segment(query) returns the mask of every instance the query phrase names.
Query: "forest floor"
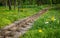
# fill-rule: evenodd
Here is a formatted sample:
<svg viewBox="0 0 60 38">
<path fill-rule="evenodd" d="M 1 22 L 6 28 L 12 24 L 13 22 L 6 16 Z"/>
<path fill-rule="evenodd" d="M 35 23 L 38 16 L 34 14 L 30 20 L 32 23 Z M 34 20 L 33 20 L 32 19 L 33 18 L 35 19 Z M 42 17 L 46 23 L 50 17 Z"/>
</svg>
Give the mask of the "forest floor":
<svg viewBox="0 0 60 38">
<path fill-rule="evenodd" d="M 39 19 L 34 22 L 33 27 L 22 36 L 19 38 L 60 38 L 60 8 L 58 6 L 57 8 L 53 8 L 49 10 L 49 11 L 42 15 L 41 15 Z"/>
<path fill-rule="evenodd" d="M 30 28 L 32 22 L 33 24 L 34 20 L 36 20 L 39 16 L 47 11 L 48 11 L 49 8 L 44 8 L 46 9 L 42 9 L 40 12 L 33 15 L 25 19 L 20 21 L 20 20 L 8 26 L 6 26 L 6 27 L 1 29 L 0 32 L 0 38 L 18 38 L 21 34 L 26 33 L 24 32 L 28 30 L 28 28 Z M 4 34 L 3 35 L 3 33 L 4 33 Z"/>
<path fill-rule="evenodd" d="M 60 38 L 60 9 L 59 8 L 53 8 L 48 11 L 48 12 L 45 13 L 46 13 L 40 16 L 40 18 L 34 22 L 33 26 L 32 27 L 29 31 L 26 32 L 23 36 L 20 37 L 20 38 Z M 37 8 L 29 8 L 27 9 L 27 8 L 24 8 L 23 11 L 21 10 L 21 12 L 18 14 L 17 11 L 14 11 L 14 10 L 8 11 L 8 10 L 2 9 L 2 6 L 0 10 L 0 15 L 1 17 L 0 17 L 1 20 L 0 20 L 0 28 L 5 27 L 6 25 L 13 23 L 15 21 L 19 19 L 24 18 L 33 15 L 33 14 L 36 14 L 40 10 L 47 6 L 41 6 Z M 24 10 L 24 9 L 26 9 Z M 4 10 L 2 11 L 2 10 Z M 30 11 L 30 10 L 32 10 Z M 26 11 L 25 11 L 26 10 Z M 18 16 L 19 15 L 19 16 Z M 3 24 L 4 23 L 4 24 Z"/>
<path fill-rule="evenodd" d="M 9 11 L 8 8 L 4 7 L 0 7 L 0 28 L 5 27 L 5 26 L 10 24 L 17 20 L 19 20 L 27 17 L 37 13 L 37 12 L 47 6 L 45 4 L 44 6 L 40 6 L 32 8 L 20 8 L 20 10 L 19 14 L 17 9 L 15 10 L 13 9 Z M 4 23 L 4 24 L 3 25 L 3 23 Z"/>
</svg>

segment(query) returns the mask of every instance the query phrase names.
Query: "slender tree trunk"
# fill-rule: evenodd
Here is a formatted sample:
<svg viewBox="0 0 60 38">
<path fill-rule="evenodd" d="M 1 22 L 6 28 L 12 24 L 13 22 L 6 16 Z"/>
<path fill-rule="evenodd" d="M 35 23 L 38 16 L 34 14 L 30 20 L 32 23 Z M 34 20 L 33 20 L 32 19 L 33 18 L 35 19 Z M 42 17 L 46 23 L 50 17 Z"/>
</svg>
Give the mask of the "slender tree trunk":
<svg viewBox="0 0 60 38">
<path fill-rule="evenodd" d="M 11 0 L 8 0 L 9 11 L 10 9 L 11 11 Z"/>
<path fill-rule="evenodd" d="M 4 0 L 4 7 L 7 8 L 7 0 Z"/>
<path fill-rule="evenodd" d="M 50 4 L 52 7 L 52 0 L 50 0 Z"/>
<path fill-rule="evenodd" d="M 18 1 L 18 13 L 20 9 L 19 10 L 20 6 L 20 1 Z"/>
<path fill-rule="evenodd" d="M 41 2 L 39 1 L 41 0 L 37 0 L 37 5 L 39 6 Z"/>
<path fill-rule="evenodd" d="M 32 5 L 32 1 L 34 0 L 29 0 L 30 3 L 28 4 Z"/>
<path fill-rule="evenodd" d="M 5 7 L 7 7 L 7 0 L 5 0 Z"/>
<path fill-rule="evenodd" d="M 14 0 L 14 11 L 16 7 L 16 0 Z"/>
</svg>

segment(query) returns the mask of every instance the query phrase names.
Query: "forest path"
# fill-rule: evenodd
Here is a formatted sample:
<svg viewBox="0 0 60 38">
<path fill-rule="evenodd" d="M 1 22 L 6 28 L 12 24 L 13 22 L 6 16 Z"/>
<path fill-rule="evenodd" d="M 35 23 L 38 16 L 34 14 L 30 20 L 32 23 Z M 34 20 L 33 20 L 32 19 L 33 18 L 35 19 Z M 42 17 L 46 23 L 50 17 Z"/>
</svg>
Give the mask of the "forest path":
<svg viewBox="0 0 60 38">
<path fill-rule="evenodd" d="M 0 30 L 0 38 L 18 38 L 25 33 L 27 33 L 25 32 L 31 28 L 33 23 L 34 23 L 34 20 L 35 22 L 38 18 L 39 17 L 44 13 L 48 11 L 50 8 L 48 7 L 46 8 L 42 9 L 44 10 L 39 11 L 39 13 L 33 15 L 24 19 L 17 21 L 5 27 Z"/>
</svg>

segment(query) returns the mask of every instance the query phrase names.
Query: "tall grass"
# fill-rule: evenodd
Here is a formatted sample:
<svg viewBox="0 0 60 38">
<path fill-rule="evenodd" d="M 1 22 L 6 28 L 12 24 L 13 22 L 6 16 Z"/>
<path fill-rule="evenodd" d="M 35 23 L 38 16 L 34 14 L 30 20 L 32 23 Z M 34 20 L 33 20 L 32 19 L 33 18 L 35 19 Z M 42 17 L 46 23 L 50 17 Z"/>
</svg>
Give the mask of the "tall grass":
<svg viewBox="0 0 60 38">
<path fill-rule="evenodd" d="M 58 9 L 59 10 L 53 9 L 50 10 L 41 16 L 40 17 L 37 21 L 35 21 L 31 29 L 28 31 L 22 36 L 19 38 L 60 38 L 60 10 Z"/>
<path fill-rule="evenodd" d="M 26 9 L 25 5 L 24 8 L 20 8 L 20 12 L 19 13 L 17 9 L 18 9 L 16 6 L 16 10 L 13 10 L 13 6 L 12 5 L 12 10 L 8 10 L 8 6 L 7 8 L 2 6 L 0 8 L 0 28 L 4 27 L 9 24 L 10 24 L 17 20 L 22 19 L 26 17 L 30 16 L 36 13 L 40 10 L 43 8 L 41 7 L 45 8 L 43 7 L 47 7 L 45 6 L 38 6 L 33 8 L 33 5 L 30 9 L 29 5 Z"/>
</svg>

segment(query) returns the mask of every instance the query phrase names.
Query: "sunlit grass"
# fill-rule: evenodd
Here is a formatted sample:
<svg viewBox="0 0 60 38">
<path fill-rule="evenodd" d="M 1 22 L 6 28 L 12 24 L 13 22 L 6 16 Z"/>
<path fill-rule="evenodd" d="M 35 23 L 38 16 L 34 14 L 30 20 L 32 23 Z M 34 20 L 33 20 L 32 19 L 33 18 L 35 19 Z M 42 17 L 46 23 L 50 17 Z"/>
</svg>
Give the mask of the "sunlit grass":
<svg viewBox="0 0 60 38">
<path fill-rule="evenodd" d="M 6 26 L 7 25 L 12 23 L 13 22 L 19 19 L 21 19 L 32 15 L 38 12 L 34 10 L 36 9 L 29 8 L 31 9 L 27 8 L 24 8 L 22 11 L 18 12 L 19 11 L 9 10 L 11 11 L 7 10 L 2 10 L 4 9 L 0 10 L 0 27 Z M 26 10 L 25 11 L 25 9 L 26 9 Z M 3 23 L 4 23 L 4 24 L 3 25 Z M 11 22 L 11 23 L 10 23 L 10 22 Z"/>
<path fill-rule="evenodd" d="M 12 5 L 12 10 L 9 10 L 8 7 L 0 6 L 0 28 L 4 27 L 5 26 L 14 22 L 14 21 L 22 19 L 32 15 L 36 13 L 38 13 L 38 11 L 39 11 L 45 7 L 46 7 L 46 5 L 42 6 L 44 5 L 40 6 L 39 6 L 32 8 L 33 7 L 29 8 L 30 7 L 26 8 L 28 7 L 20 8 L 19 9 L 20 9 L 18 13 L 18 7 L 17 6 L 15 11 Z M 3 25 L 3 23 L 4 23 L 4 24 Z"/>
<path fill-rule="evenodd" d="M 34 23 L 32 28 L 28 31 L 21 37 L 19 38 L 60 38 L 60 10 L 52 9 L 50 10 L 44 14 L 40 16 L 40 18 L 36 21 Z"/>
<path fill-rule="evenodd" d="M 32 8 L 20 8 L 20 9 L 19 13 L 18 10 L 17 6 L 15 11 L 13 7 L 12 6 L 12 10 L 9 10 L 8 7 L 5 7 L 1 6 L 0 9 L 0 28 L 12 23 L 17 20 L 25 18 L 34 14 L 39 13 L 37 12 L 45 7 L 47 6 L 39 6 Z"/>
</svg>

